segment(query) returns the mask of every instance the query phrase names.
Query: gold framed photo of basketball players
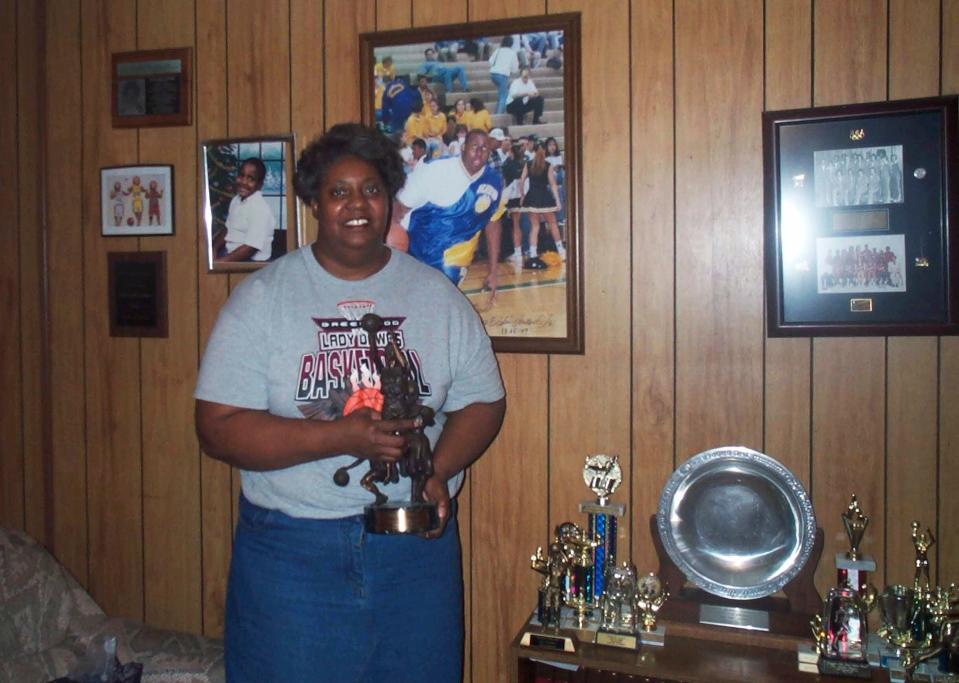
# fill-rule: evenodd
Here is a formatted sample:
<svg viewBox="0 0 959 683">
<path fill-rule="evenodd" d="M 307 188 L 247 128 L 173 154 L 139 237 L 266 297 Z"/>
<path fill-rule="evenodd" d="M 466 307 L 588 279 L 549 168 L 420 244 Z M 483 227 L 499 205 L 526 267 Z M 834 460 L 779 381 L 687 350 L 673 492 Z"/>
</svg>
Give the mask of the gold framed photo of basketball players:
<svg viewBox="0 0 959 683">
<path fill-rule="evenodd" d="M 208 140 L 201 143 L 201 157 L 204 169 L 203 210 L 209 272 L 246 272 L 258 269 L 297 248 L 300 243 L 297 203 L 292 187 L 294 156 L 293 135 L 286 135 Z"/>
<path fill-rule="evenodd" d="M 169 165 L 108 166 L 101 169 L 101 236 L 133 236 L 172 235 L 174 231 L 174 206 L 173 167 Z"/>
<path fill-rule="evenodd" d="M 935 335 L 959 334 L 956 243 L 957 235 L 957 101 L 953 96 L 766 112 L 763 116 L 766 287 L 768 335 L 772 337 L 800 336 Z"/>
<path fill-rule="evenodd" d="M 387 243 L 442 271 L 469 299 L 480 314 L 497 352 L 578 354 L 584 351 L 582 220 L 580 14 L 570 13 L 505 20 L 360 34 L 361 98 L 363 120 L 391 137 L 399 146 L 408 176 L 395 201 Z"/>
<path fill-rule="evenodd" d="M 170 126 L 190 126 L 192 121 L 192 47 L 114 53 L 111 60 L 112 74 L 112 124 L 114 128 Z"/>
</svg>

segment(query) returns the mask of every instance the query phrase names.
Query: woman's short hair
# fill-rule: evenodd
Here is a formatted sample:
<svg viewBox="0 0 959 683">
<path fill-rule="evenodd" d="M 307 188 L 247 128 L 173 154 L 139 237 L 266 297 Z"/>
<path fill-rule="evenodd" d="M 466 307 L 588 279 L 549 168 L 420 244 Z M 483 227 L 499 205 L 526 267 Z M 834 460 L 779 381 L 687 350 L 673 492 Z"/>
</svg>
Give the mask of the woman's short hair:
<svg viewBox="0 0 959 683">
<path fill-rule="evenodd" d="M 293 179 L 294 189 L 298 197 L 307 204 L 311 204 L 317 197 L 326 174 L 330 167 L 343 157 L 354 156 L 371 164 L 378 172 L 383 181 L 391 202 L 405 181 L 403 162 L 394 143 L 377 129 L 358 123 L 341 123 L 334 126 L 311 142 L 300 154 Z"/>
</svg>

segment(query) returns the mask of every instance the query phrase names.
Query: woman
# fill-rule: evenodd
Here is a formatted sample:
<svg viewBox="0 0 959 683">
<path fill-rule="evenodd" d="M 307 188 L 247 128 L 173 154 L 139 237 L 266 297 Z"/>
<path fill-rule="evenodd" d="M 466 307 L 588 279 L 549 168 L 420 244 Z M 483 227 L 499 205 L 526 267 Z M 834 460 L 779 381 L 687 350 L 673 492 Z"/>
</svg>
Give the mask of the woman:
<svg viewBox="0 0 959 683">
<path fill-rule="evenodd" d="M 455 101 L 452 115 L 455 119 L 456 124 L 467 125 L 469 117 L 468 105 L 463 98 L 460 98 Z"/>
<path fill-rule="evenodd" d="M 235 290 L 220 315 L 205 352 L 195 393 L 197 433 L 206 453 L 241 470 L 242 492 L 228 587 L 225 636 L 227 678 L 231 681 L 459 681 L 461 676 L 462 594 L 458 538 L 452 499 L 462 480 L 462 471 L 486 449 L 500 426 L 506 402 L 489 339 L 470 304 L 441 273 L 383 244 L 394 195 L 404 182 L 402 163 L 392 143 L 378 131 L 358 124 L 339 124 L 309 145 L 298 161 L 293 187 L 317 221 L 317 240 L 250 276 Z M 433 447 L 433 475 L 425 482 L 424 499 L 437 503 L 440 527 L 425 536 L 366 533 L 361 514 L 374 497 L 353 477 L 341 487 L 332 482 L 335 471 L 361 457 L 383 467 L 400 459 L 412 431 L 424 425 L 410 419 L 384 420 L 370 406 L 343 413 L 352 393 L 373 390 L 379 381 L 358 317 L 374 309 L 387 323 L 417 373 L 421 402 L 436 410 L 435 425 L 424 427 Z M 409 497 L 410 482 L 406 477 L 379 487 L 392 501 Z"/>
<path fill-rule="evenodd" d="M 560 225 L 565 224 L 566 199 L 565 192 L 565 165 L 563 155 L 559 148 L 557 140 L 553 137 L 548 137 L 545 141 L 546 157 L 546 161 L 554 168 L 557 186 L 559 190 L 560 207 L 557 213 L 557 220 Z"/>
<path fill-rule="evenodd" d="M 488 133 L 492 128 L 492 120 L 489 112 L 485 107 L 484 103 L 478 98 L 471 98 L 469 101 L 471 111 L 468 113 L 467 122 L 467 127 L 471 130 L 478 129 Z"/>
<path fill-rule="evenodd" d="M 506 99 L 510 76 L 519 70 L 518 56 L 513 47 L 513 37 L 508 35 L 503 37 L 500 46 L 489 56 L 490 68 L 490 78 L 497 90 L 497 105 L 496 114 L 503 114 L 506 110 Z"/>
<path fill-rule="evenodd" d="M 522 192 L 520 183 L 525 169 L 525 159 L 522 145 L 515 144 L 510 147 L 510 155 L 504 163 L 501 169 L 504 181 L 504 194 L 507 199 L 506 209 L 511 219 L 512 229 L 513 253 L 509 258 L 514 266 L 521 267 L 523 263 L 522 250 L 522 234 L 521 219 L 523 211 L 521 206 Z"/>
<path fill-rule="evenodd" d="M 566 260 L 566 252 L 557 223 L 556 214 L 562 204 L 556 182 L 554 167 L 546 161 L 546 150 L 544 144 L 540 142 L 534 147 L 534 157 L 524 167 L 520 182 L 520 189 L 523 194 L 521 204 L 523 211 L 529 213 L 532 224 L 530 232 L 528 257 L 523 264 L 525 268 L 539 270 L 547 266 L 538 256 L 538 238 L 540 218 L 544 218 L 561 260 Z M 525 190 L 527 178 L 530 182 Z"/>
</svg>

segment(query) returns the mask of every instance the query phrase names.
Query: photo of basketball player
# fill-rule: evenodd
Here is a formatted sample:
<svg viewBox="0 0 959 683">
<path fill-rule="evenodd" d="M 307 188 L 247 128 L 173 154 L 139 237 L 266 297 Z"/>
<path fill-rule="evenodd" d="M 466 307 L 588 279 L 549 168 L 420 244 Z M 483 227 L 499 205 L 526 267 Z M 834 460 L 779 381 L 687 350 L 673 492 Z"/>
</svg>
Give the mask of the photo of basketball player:
<svg viewBox="0 0 959 683">
<path fill-rule="evenodd" d="M 101 235 L 109 236 L 172 235 L 174 230 L 173 193 L 173 166 L 118 166 L 101 169 Z"/>
<path fill-rule="evenodd" d="M 578 208 L 579 103 L 569 86 L 579 74 L 578 18 L 547 16 L 431 28 L 429 32 L 418 32 L 408 41 L 397 40 L 396 31 L 379 45 L 377 33 L 361 35 L 363 85 L 361 92 L 364 120 L 395 140 L 408 163 L 407 185 L 397 194 L 388 241 L 443 272 L 469 299 L 480 314 L 497 350 L 536 350 L 545 343 L 561 352 L 581 351 L 582 322 L 577 295 L 581 262 Z M 415 156 L 419 139 L 426 143 L 427 153 Z"/>
</svg>

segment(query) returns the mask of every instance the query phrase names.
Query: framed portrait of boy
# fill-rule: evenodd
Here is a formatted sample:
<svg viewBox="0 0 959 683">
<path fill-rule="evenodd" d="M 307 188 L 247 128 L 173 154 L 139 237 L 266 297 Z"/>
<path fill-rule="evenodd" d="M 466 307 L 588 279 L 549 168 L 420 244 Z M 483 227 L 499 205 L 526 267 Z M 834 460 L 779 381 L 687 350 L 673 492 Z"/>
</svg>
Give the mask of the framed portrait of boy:
<svg viewBox="0 0 959 683">
<path fill-rule="evenodd" d="M 294 157 L 293 135 L 286 134 L 251 138 L 218 139 L 205 141 L 200 145 L 204 169 L 204 219 L 202 223 L 206 233 L 209 272 L 243 272 L 255 270 L 299 247 L 298 221 L 295 195 L 292 189 Z"/>
<path fill-rule="evenodd" d="M 101 235 L 106 236 L 135 236 L 172 235 L 174 231 L 174 207 L 173 167 L 169 165 L 109 166 L 101 169 Z"/>
<path fill-rule="evenodd" d="M 582 353 L 584 349 L 581 200 L 580 63 L 580 14 L 570 13 L 360 34 L 361 110 L 365 122 L 377 127 L 399 145 L 408 177 L 394 204 L 388 242 L 445 273 L 476 307 L 497 352 Z"/>
</svg>

